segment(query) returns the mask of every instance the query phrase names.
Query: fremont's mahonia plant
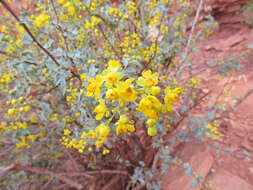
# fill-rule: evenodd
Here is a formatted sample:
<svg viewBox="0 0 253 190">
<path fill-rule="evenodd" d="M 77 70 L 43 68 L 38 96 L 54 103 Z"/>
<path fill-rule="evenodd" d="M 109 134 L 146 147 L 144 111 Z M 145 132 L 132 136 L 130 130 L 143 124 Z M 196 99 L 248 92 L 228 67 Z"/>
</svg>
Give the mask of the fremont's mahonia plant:
<svg viewBox="0 0 253 190">
<path fill-rule="evenodd" d="M 95 171 L 107 169 L 108 175 L 103 177 L 103 173 L 97 173 L 101 178 L 95 189 L 99 189 L 117 172 L 124 177 L 118 179 L 117 184 L 123 179 L 128 183 L 122 183 L 122 189 L 135 187 L 141 184 L 153 189 L 158 188 L 154 176 L 160 173 L 153 162 L 156 154 L 160 160 L 164 156 L 165 144 L 180 140 L 188 140 L 182 133 L 177 134 L 181 121 L 188 116 L 197 103 L 202 92 L 200 87 L 201 81 L 193 75 L 190 52 L 197 37 L 206 36 L 213 23 L 207 19 L 202 23 L 197 36 L 189 39 L 187 32 L 191 16 L 196 5 L 187 0 L 155 0 L 139 1 L 129 0 L 121 1 L 99 0 L 44 0 L 36 1 L 36 5 L 25 5 L 32 10 L 24 12 L 14 12 L 12 6 L 17 5 L 14 0 L 9 2 L 1 0 L 2 8 L 7 10 L 1 13 L 0 40 L 0 61 L 1 119 L 0 130 L 1 164 L 17 164 L 11 168 L 44 175 L 35 176 L 20 172 L 10 176 L 4 176 L 5 180 L 0 182 L 0 187 L 22 185 L 26 188 L 36 188 L 41 185 L 46 189 L 55 189 L 61 183 L 80 189 L 84 188 L 80 178 L 90 176 L 93 186 Z M 196 136 L 203 140 L 209 138 L 216 139 L 222 136 L 218 130 L 219 122 L 213 117 L 203 116 L 203 122 L 197 122 L 199 118 L 189 120 L 189 131 L 196 132 Z M 58 176 L 47 171 L 41 173 L 41 168 L 61 170 L 65 169 L 62 163 L 69 159 L 73 165 L 75 172 L 92 170 L 89 176 L 82 175 L 74 182 L 62 176 L 75 177 L 65 173 Z M 169 164 L 172 159 L 167 155 L 165 164 Z M 219 108 L 212 107 L 212 111 L 219 111 Z M 145 177 L 139 175 L 145 171 Z"/>
</svg>

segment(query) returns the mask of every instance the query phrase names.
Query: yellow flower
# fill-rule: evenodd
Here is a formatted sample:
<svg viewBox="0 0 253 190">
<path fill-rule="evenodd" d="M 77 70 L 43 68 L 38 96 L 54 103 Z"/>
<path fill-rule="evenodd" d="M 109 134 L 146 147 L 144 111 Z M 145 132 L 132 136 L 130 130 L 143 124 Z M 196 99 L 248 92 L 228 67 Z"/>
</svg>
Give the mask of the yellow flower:
<svg viewBox="0 0 253 190">
<path fill-rule="evenodd" d="M 192 88 L 197 88 L 200 84 L 201 80 L 200 82 L 200 79 L 196 78 L 191 78 L 189 81 L 189 86 L 194 87 Z"/>
<path fill-rule="evenodd" d="M 15 115 L 16 111 L 15 108 L 10 108 L 12 109 L 8 109 L 8 114 L 11 115 Z"/>
<path fill-rule="evenodd" d="M 120 118 L 115 124 L 117 126 L 116 128 L 116 132 L 117 136 L 119 134 L 125 134 L 127 132 L 133 132 L 135 131 L 135 127 L 134 126 L 129 124 L 129 119 L 127 115 L 121 115 Z"/>
<path fill-rule="evenodd" d="M 67 0 L 58 0 L 58 3 L 61 5 L 65 4 Z"/>
<path fill-rule="evenodd" d="M 104 81 L 102 75 L 98 75 L 97 74 L 96 79 L 92 78 L 88 79 L 88 85 L 86 90 L 87 90 L 86 96 L 91 97 L 91 96 L 95 96 L 95 98 L 98 98 L 100 94 L 100 88 Z"/>
<path fill-rule="evenodd" d="M 168 86 L 165 90 L 165 95 L 164 100 L 166 107 L 167 110 L 164 113 L 168 111 L 170 112 L 174 110 L 172 106 L 172 102 L 173 103 L 177 101 L 178 101 L 179 95 L 182 91 L 182 89 L 178 87 L 174 89 L 172 89 L 169 87 Z"/>
<path fill-rule="evenodd" d="M 29 112 L 31 109 L 31 107 L 29 106 L 25 106 L 24 109 L 25 112 Z"/>
<path fill-rule="evenodd" d="M 64 135 L 69 135 L 71 132 L 69 129 L 64 129 Z"/>
<path fill-rule="evenodd" d="M 15 103 L 16 105 L 18 101 L 14 99 L 11 101 L 11 104 L 15 105 Z"/>
<path fill-rule="evenodd" d="M 34 135 L 28 135 L 27 138 L 32 142 L 34 142 L 36 140 L 36 136 Z"/>
<path fill-rule="evenodd" d="M 147 123 L 149 127 L 153 127 L 155 125 L 156 121 L 157 120 L 152 119 L 148 119 L 147 122 Z"/>
<path fill-rule="evenodd" d="M 108 64 L 108 68 L 112 70 L 114 70 L 121 69 L 121 65 L 120 65 L 119 61 L 115 60 L 109 60 Z"/>
<path fill-rule="evenodd" d="M 111 150 L 104 148 L 103 151 L 103 153 L 101 154 L 105 155 L 111 152 L 109 151 Z"/>
<path fill-rule="evenodd" d="M 149 136 L 155 136 L 157 133 L 157 131 L 156 127 L 148 127 L 148 131 L 147 131 Z"/>
<path fill-rule="evenodd" d="M 78 113 L 75 113 L 75 117 L 80 117 L 81 113 L 80 112 L 76 112 Z"/>
<path fill-rule="evenodd" d="M 86 73 L 82 73 L 84 74 L 81 74 L 81 81 L 84 81 L 86 78 Z"/>
<path fill-rule="evenodd" d="M 89 130 L 88 137 L 87 135 L 88 139 L 93 139 L 97 137 L 97 133 L 93 130 L 91 130 L 93 129 Z"/>
<path fill-rule="evenodd" d="M 117 75 L 114 73 L 109 73 L 106 77 L 106 81 L 113 84 L 114 83 L 117 81 Z"/>
<path fill-rule="evenodd" d="M 81 138 L 87 138 L 87 134 L 85 131 L 83 133 L 82 131 Z"/>
<path fill-rule="evenodd" d="M 97 140 L 99 141 L 95 141 L 95 146 L 98 148 L 100 148 L 102 145 L 104 141 L 102 140 Z"/>
<path fill-rule="evenodd" d="M 115 100 L 118 99 L 118 94 L 116 89 L 114 88 L 112 89 L 107 90 L 106 94 L 106 98 L 111 100 Z"/>
<path fill-rule="evenodd" d="M 162 111 L 162 105 L 158 99 L 154 96 L 150 96 L 152 95 L 144 97 L 143 97 L 140 102 L 137 108 L 137 111 L 143 112 L 145 116 L 155 120 L 157 120 L 161 111 Z"/>
<path fill-rule="evenodd" d="M 99 101 L 100 104 L 99 105 L 95 107 L 94 112 L 95 112 L 97 113 L 96 118 L 96 120 L 101 120 L 103 117 L 105 113 L 107 118 L 109 115 L 109 113 L 105 104 L 105 100 L 101 99 Z"/>
<path fill-rule="evenodd" d="M 152 74 L 152 71 L 150 70 L 146 70 L 142 72 L 142 76 L 138 78 L 137 83 L 140 87 L 141 86 L 149 88 L 156 85 L 158 82 L 158 74 L 157 72 Z"/>
<path fill-rule="evenodd" d="M 108 63 L 108 67 L 103 72 L 103 76 L 105 76 L 106 83 L 106 87 L 109 88 L 111 88 L 113 84 L 114 84 L 118 81 L 123 77 L 123 73 L 122 73 L 118 71 L 122 68 L 121 67 L 120 63 L 116 60 L 110 60 Z"/>
<path fill-rule="evenodd" d="M 29 148 L 30 146 L 27 142 L 27 141 L 25 136 L 21 136 L 20 139 L 21 141 L 17 143 L 16 144 L 16 148 L 19 149 L 25 147 L 25 148 Z"/>
<path fill-rule="evenodd" d="M 132 83 L 134 79 L 130 78 L 123 82 L 124 81 L 121 81 L 117 83 L 117 87 L 116 89 L 118 93 L 120 102 L 123 104 L 126 102 L 130 102 L 136 100 L 138 98 L 138 94 L 137 93 L 134 89 L 134 87 L 130 84 Z"/>
<path fill-rule="evenodd" d="M 99 138 L 103 139 L 107 137 L 110 133 L 110 129 L 109 126 L 103 123 L 101 124 L 98 126 L 97 125 L 96 131 L 99 136 Z"/>
<path fill-rule="evenodd" d="M 37 117 L 38 116 L 34 113 L 32 113 L 30 117 L 31 124 L 32 123 L 37 123 L 38 122 Z"/>
</svg>

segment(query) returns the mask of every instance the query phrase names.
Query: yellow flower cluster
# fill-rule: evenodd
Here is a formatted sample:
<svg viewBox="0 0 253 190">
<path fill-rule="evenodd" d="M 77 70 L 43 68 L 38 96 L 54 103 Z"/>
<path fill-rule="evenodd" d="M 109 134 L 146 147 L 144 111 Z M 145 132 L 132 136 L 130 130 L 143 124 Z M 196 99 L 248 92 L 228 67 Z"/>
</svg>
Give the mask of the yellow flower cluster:
<svg viewBox="0 0 253 190">
<path fill-rule="evenodd" d="M 113 112 L 111 113 L 119 112 L 121 118 L 115 123 L 116 127 L 116 134 L 124 134 L 127 132 L 132 132 L 136 129 L 133 125 L 129 124 L 129 117 L 125 114 L 121 114 L 120 108 L 124 106 L 128 102 L 135 102 L 140 96 L 140 101 L 136 107 L 136 111 L 142 112 L 149 120 L 149 127 L 148 132 L 152 137 L 156 133 L 155 124 L 159 117 L 161 113 L 165 114 L 165 113 L 173 111 L 172 103 L 176 102 L 179 98 L 179 94 L 182 92 L 181 88 L 169 86 L 165 89 L 164 94 L 164 104 L 162 104 L 160 100 L 161 89 L 158 85 L 159 80 L 159 76 L 157 72 L 154 73 L 150 70 L 146 70 L 142 72 L 142 76 L 138 77 L 138 78 L 134 84 L 135 79 L 131 78 L 125 79 L 124 73 L 120 72 L 122 68 L 120 64 L 117 60 L 110 60 L 108 63 L 108 67 L 103 71 L 103 75 L 97 75 L 96 79 L 92 78 L 88 79 L 88 83 L 86 96 L 93 97 L 98 100 L 99 104 L 95 107 L 94 111 L 96 114 L 96 120 L 100 120 L 104 118 L 104 116 L 109 117 L 110 113 L 105 100 L 100 98 L 102 89 L 106 88 L 105 98 L 112 102 L 118 102 L 118 107 L 109 109 Z M 154 122 L 150 125 L 150 121 Z M 109 118 L 109 123 L 111 120 Z M 114 117 L 114 114 L 111 116 Z"/>
<path fill-rule="evenodd" d="M 129 3 L 128 1 L 126 5 L 128 9 L 128 13 L 130 16 L 135 14 L 137 11 L 138 10 L 135 2 L 133 1 L 129 1 Z"/>
<path fill-rule="evenodd" d="M 60 5 L 68 10 L 68 14 L 74 17 L 75 19 L 76 17 L 76 13 L 75 8 L 73 4 L 74 3 L 69 2 L 71 1 L 63 0 L 58 0 L 58 2 Z"/>
<path fill-rule="evenodd" d="M 50 16 L 45 12 L 43 12 L 39 14 L 33 21 L 33 25 L 37 28 L 38 28 L 48 25 L 50 20 Z"/>
<path fill-rule="evenodd" d="M 29 145 L 26 137 L 25 136 L 21 136 L 20 139 L 20 141 L 16 143 L 16 149 L 27 148 L 27 149 L 30 148 L 30 145 Z"/>
<path fill-rule="evenodd" d="M 15 76 L 11 73 L 2 73 L 4 74 L 0 75 L 0 90 L 4 92 L 8 92 L 10 87 L 10 84 L 15 80 Z"/>
<path fill-rule="evenodd" d="M 90 20 L 87 19 L 85 22 L 85 26 L 84 26 L 86 30 L 93 29 L 101 22 L 101 19 L 95 16 L 92 16 Z"/>
<path fill-rule="evenodd" d="M 117 8 L 111 7 L 108 9 L 108 13 L 114 17 L 122 17 L 122 13 L 120 12 L 119 11 Z"/>
<path fill-rule="evenodd" d="M 4 122 L 0 123 L 0 133 L 1 135 L 5 133 L 14 133 L 18 135 L 20 134 L 20 131 L 25 130 L 25 131 L 29 130 L 33 130 L 30 128 L 28 128 L 28 122 L 24 121 L 13 121 L 9 122 Z M 16 145 L 16 149 L 14 150 L 18 151 L 23 148 L 29 149 L 31 147 L 30 145 L 38 138 L 43 138 L 45 134 L 45 131 L 41 131 L 36 134 L 32 134 L 24 136 L 19 136 L 19 140 L 14 142 Z M 38 126 L 41 128 L 44 126 Z"/>
<path fill-rule="evenodd" d="M 109 126 L 104 123 L 103 123 L 96 127 L 96 130 L 90 129 L 88 133 L 87 133 L 84 131 L 81 135 L 80 139 L 79 140 L 76 138 L 71 138 L 71 136 L 70 136 L 72 132 L 68 129 L 65 129 L 64 132 L 63 136 L 61 140 L 63 145 L 67 147 L 68 148 L 73 148 L 77 149 L 80 153 L 83 153 L 85 149 L 85 147 L 89 151 L 91 147 L 87 147 L 86 146 L 87 144 L 86 140 L 93 141 L 95 146 L 99 148 L 106 141 L 108 136 L 109 136 L 111 130 L 110 130 Z"/>
<path fill-rule="evenodd" d="M 196 78 L 192 78 L 188 81 L 188 85 L 191 87 L 195 88 L 199 87 L 201 81 L 199 80 L 201 79 Z"/>
<path fill-rule="evenodd" d="M 7 101 L 6 104 L 9 105 L 13 105 L 13 107 L 8 109 L 8 114 L 9 116 L 13 116 L 19 113 L 27 112 L 31 111 L 31 108 L 28 104 L 27 106 L 27 102 L 23 102 L 23 106 L 22 103 L 22 102 L 24 99 L 25 98 L 21 97 L 18 99 L 14 99 L 10 101 Z"/>
<path fill-rule="evenodd" d="M 27 122 L 23 122 L 18 121 L 14 122 L 8 122 L 10 123 L 2 122 L 0 125 L 0 129 L 3 131 L 18 131 L 24 129 L 25 131 L 28 127 L 28 123 Z"/>
<path fill-rule="evenodd" d="M 69 86 L 66 91 L 67 91 L 68 95 L 66 97 L 66 101 L 67 101 L 69 105 L 73 106 L 76 105 L 77 101 L 77 97 L 78 93 L 82 93 L 80 94 L 84 93 L 84 90 L 77 88 L 73 88 L 74 85 L 72 81 L 71 83 L 70 81 Z M 81 76 L 81 80 L 85 80 L 86 79 L 86 75 L 82 74 Z"/>
<path fill-rule="evenodd" d="M 159 74 L 150 70 L 144 70 L 141 75 L 136 79 L 127 77 L 122 71 L 123 69 L 119 61 L 115 59 L 112 59 L 108 61 L 107 67 L 103 71 L 101 75 L 97 75 L 93 78 L 88 78 L 86 81 L 86 74 L 81 75 L 81 79 L 86 87 L 86 97 L 93 98 L 99 103 L 92 108 L 97 121 L 102 121 L 102 123 L 95 127 L 89 128 L 90 127 L 84 128 L 84 131 L 79 138 L 72 137 L 73 134 L 70 128 L 65 129 L 62 139 L 62 143 L 69 148 L 74 148 L 82 153 L 89 150 L 94 145 L 97 147 L 101 147 L 104 142 L 108 139 L 110 133 L 115 131 L 116 135 L 124 135 L 135 131 L 135 127 L 130 118 L 129 110 L 127 106 L 132 103 L 135 106 L 132 111 L 142 112 L 147 119 L 147 134 L 154 137 L 157 133 L 156 124 L 161 114 L 174 111 L 172 104 L 178 100 L 179 96 L 182 91 L 181 88 L 175 85 L 171 86 L 170 85 L 164 90 L 164 94 L 159 84 Z M 78 91 L 72 89 L 72 84 L 67 90 L 71 95 L 66 96 L 68 102 L 72 102 L 72 99 L 76 99 L 76 94 Z M 116 129 L 112 129 L 114 125 Z"/>
<path fill-rule="evenodd" d="M 124 57 L 128 57 L 128 55 L 135 54 L 136 51 L 135 48 L 138 47 L 142 46 L 142 42 L 140 42 L 140 38 L 137 33 L 133 33 L 130 35 L 129 31 L 126 31 L 123 40 L 119 45 L 120 48 L 122 48 L 122 52 L 124 53 Z M 139 56 L 139 60 L 141 59 Z M 134 56 L 133 59 L 135 59 Z"/>
<path fill-rule="evenodd" d="M 206 128 L 207 130 L 206 135 L 214 140 L 215 140 L 223 136 L 223 134 L 218 131 L 218 128 L 219 126 L 216 120 L 215 120 L 213 125 L 209 123 L 207 124 Z"/>
</svg>

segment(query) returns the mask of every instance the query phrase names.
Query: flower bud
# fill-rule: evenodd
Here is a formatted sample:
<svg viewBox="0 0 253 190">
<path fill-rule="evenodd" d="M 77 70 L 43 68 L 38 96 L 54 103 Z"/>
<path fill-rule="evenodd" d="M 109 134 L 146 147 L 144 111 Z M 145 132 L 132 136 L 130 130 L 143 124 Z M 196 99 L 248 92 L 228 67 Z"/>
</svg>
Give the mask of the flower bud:
<svg viewBox="0 0 253 190">
<path fill-rule="evenodd" d="M 148 135 L 151 136 L 155 136 L 157 134 L 157 130 L 156 127 L 149 127 L 148 130 Z"/>
</svg>

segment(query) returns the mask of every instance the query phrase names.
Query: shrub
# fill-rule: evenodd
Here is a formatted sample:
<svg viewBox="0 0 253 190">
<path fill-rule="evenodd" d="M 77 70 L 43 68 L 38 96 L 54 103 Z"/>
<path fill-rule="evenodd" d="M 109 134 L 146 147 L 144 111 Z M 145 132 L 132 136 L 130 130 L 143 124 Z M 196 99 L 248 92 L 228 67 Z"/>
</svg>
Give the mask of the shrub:
<svg viewBox="0 0 253 190">
<path fill-rule="evenodd" d="M 3 176 L 0 186 L 5 189 L 14 187 L 54 189 L 68 187 L 79 189 L 109 189 L 114 184 L 120 189 L 140 188 L 159 189 L 160 182 L 158 178 L 161 172 L 165 172 L 169 165 L 178 160 L 171 155 L 177 143 L 183 141 L 188 142 L 192 135 L 201 140 L 216 139 L 223 135 L 218 131 L 219 123 L 215 114 L 223 111 L 219 106 L 214 105 L 207 109 L 203 117 L 196 118 L 190 117 L 191 110 L 197 107 L 208 94 L 201 89 L 201 80 L 195 76 L 191 60 L 195 39 L 209 34 L 213 21 L 207 19 L 196 33 L 202 0 L 199 7 L 187 0 L 173 1 L 156 0 L 142 1 L 118 1 L 100 0 L 88 1 L 74 0 L 70 1 L 64 0 L 41 0 L 28 12 L 17 13 L 13 11 L 11 4 L 1 0 L 5 12 L 1 19 L 4 24 L 0 27 L 1 55 L 0 78 L 2 122 L 0 126 L 1 144 L 1 174 L 11 173 Z M 181 125 L 183 121 L 188 121 L 189 128 L 183 130 Z M 196 10 L 196 15 L 191 23 L 192 10 Z"/>
</svg>

